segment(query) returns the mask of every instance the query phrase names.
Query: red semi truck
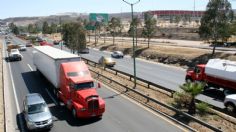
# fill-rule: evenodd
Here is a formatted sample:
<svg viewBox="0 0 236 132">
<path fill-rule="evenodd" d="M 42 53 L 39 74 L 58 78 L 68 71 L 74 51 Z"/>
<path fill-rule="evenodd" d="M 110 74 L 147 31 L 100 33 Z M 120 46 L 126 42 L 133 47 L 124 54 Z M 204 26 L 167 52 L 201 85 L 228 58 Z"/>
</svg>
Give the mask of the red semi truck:
<svg viewBox="0 0 236 132">
<path fill-rule="evenodd" d="M 231 61 L 227 60 L 217 59 L 210 59 L 207 64 L 200 64 L 195 67 L 195 68 L 187 70 L 186 78 L 186 82 L 190 82 L 195 81 L 204 82 L 206 83 L 206 87 L 205 88 L 213 87 L 216 88 L 221 88 L 226 89 L 232 91 L 236 91 L 236 62 Z"/>
<path fill-rule="evenodd" d="M 74 117 L 83 118 L 97 117 L 101 117 L 105 111 L 105 103 L 103 99 L 99 96 L 94 85 L 94 81 L 87 66 L 81 59 L 79 56 L 54 48 L 50 46 L 36 46 L 33 57 L 34 63 L 38 73 L 39 72 L 45 76 L 49 82 L 54 85 L 54 94 L 64 103 L 67 108 L 71 110 Z M 101 84 L 97 83 L 97 88 L 99 88 Z"/>
</svg>

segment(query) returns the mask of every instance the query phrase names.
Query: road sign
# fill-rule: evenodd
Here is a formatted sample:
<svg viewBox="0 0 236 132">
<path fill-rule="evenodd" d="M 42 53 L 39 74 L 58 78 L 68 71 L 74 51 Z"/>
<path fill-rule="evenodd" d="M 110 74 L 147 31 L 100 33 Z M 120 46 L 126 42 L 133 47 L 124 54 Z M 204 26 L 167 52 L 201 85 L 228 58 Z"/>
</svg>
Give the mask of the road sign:
<svg viewBox="0 0 236 132">
<path fill-rule="evenodd" d="M 108 16 L 109 18 L 108 14 L 104 13 L 90 13 L 89 17 L 90 23 L 90 24 L 86 26 L 86 29 L 89 30 L 95 30 L 96 28 L 95 24 L 98 22 L 99 23 L 103 23 L 105 25 L 109 24 L 108 23 Z"/>
<path fill-rule="evenodd" d="M 108 14 L 104 13 L 90 13 L 89 18 L 90 22 L 98 22 L 106 24 L 108 23 Z"/>
</svg>

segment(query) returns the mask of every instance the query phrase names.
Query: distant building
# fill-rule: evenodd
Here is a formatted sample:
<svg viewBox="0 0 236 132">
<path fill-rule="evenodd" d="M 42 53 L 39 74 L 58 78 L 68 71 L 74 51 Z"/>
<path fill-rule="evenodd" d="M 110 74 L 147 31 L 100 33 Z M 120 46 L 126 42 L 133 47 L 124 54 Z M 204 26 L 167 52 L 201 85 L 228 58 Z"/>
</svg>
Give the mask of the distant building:
<svg viewBox="0 0 236 132">
<path fill-rule="evenodd" d="M 200 20 L 203 15 L 204 15 L 205 11 L 197 11 L 181 10 L 158 10 L 154 11 L 149 11 L 143 12 L 143 14 L 147 12 L 152 14 L 157 18 L 164 20 L 168 20 L 172 19 L 176 17 L 180 17 L 182 18 L 187 17 L 192 19 L 193 20 Z"/>
</svg>

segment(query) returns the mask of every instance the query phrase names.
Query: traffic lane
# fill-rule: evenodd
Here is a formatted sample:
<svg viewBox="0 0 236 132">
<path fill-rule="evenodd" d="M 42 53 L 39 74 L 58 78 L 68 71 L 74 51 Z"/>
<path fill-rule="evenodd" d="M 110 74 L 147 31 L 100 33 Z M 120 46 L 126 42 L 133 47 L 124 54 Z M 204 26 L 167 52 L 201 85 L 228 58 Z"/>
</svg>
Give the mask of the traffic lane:
<svg viewBox="0 0 236 132">
<path fill-rule="evenodd" d="M 105 99 L 106 103 L 106 111 L 102 118 L 102 119 L 93 118 L 89 119 L 74 119 L 71 113 L 68 109 L 63 106 L 59 107 L 60 106 L 49 107 L 54 116 L 58 117 L 54 123 L 56 123 L 51 131 L 77 131 L 79 130 L 85 132 L 97 131 L 98 132 L 110 131 L 115 132 L 128 131 L 141 132 L 149 130 L 149 132 L 164 131 L 170 132 L 175 131 L 183 131 L 183 130 L 172 124 L 156 116 L 133 103 L 132 103 L 121 97 L 115 93 L 110 91 L 104 87 L 98 90 L 99 95 Z"/>
<path fill-rule="evenodd" d="M 19 124 L 18 107 L 17 109 L 18 102 L 13 98 L 15 98 L 14 89 L 13 91 L 14 84 L 12 84 L 12 77 L 10 73 L 11 73 L 10 69 L 10 65 L 9 64 L 6 60 L 7 60 L 6 57 L 7 57 L 6 44 L 4 40 L 3 43 L 3 60 L 4 58 L 3 62 L 4 74 L 3 73 L 4 85 L 4 100 L 5 106 L 4 104 L 5 110 L 6 126 L 4 127 L 9 127 L 5 129 L 10 131 L 12 130 L 19 131 L 20 129 L 21 128 L 17 126 L 21 125 Z M 8 128 L 11 127 L 13 128 Z"/>
<path fill-rule="evenodd" d="M 140 61 L 141 60 L 137 60 L 136 67 L 136 71 L 137 77 L 147 80 L 151 82 L 156 83 L 162 86 L 165 86 L 171 89 L 176 91 L 179 90 L 179 85 L 184 83 L 184 74 L 180 74 L 178 73 L 183 73 L 182 71 L 172 68 L 165 66 L 161 66 L 163 65 L 149 63 Z M 115 69 L 128 73 L 132 75 L 133 75 L 133 62 L 132 58 L 125 58 L 123 59 L 115 59 L 116 63 L 117 62 L 114 68 Z M 110 56 L 110 54 L 99 51 L 91 50 L 91 53 L 89 54 L 82 55 L 83 57 L 91 59 L 92 57 L 94 61 L 99 62 L 96 59 L 100 58 L 100 56 Z"/>
<path fill-rule="evenodd" d="M 151 75 L 155 76 L 158 78 L 162 78 L 164 82 L 165 81 L 177 84 L 178 85 L 184 83 L 185 76 L 185 72 L 176 68 L 167 67 L 160 64 L 149 63 L 138 59 L 136 59 L 136 68 L 137 74 L 141 74 L 137 76 L 144 79 L 151 79 L 150 81 L 155 83 L 159 81 L 159 79 L 151 78 L 147 78 Z M 133 61 L 131 57 L 126 57 L 122 59 L 114 59 L 116 62 L 116 64 L 114 68 L 119 70 L 126 71 L 129 73 L 133 74 Z M 91 59 L 97 62 L 101 56 L 105 56 L 109 57 L 111 56 L 110 53 L 103 52 L 91 49 L 89 54 L 83 54 L 80 56 Z"/>
<path fill-rule="evenodd" d="M 151 124 L 156 121 L 153 121 L 154 119 L 149 122 L 149 120 L 151 120 L 141 116 L 139 119 L 137 119 L 136 115 L 132 115 L 131 117 L 127 117 L 127 113 L 123 117 L 119 115 L 121 113 L 113 113 L 114 110 L 108 110 L 114 107 L 116 107 L 114 108 L 123 114 L 127 112 L 130 116 L 132 112 L 137 112 L 137 115 L 141 114 L 144 116 L 149 112 L 143 114 L 142 108 L 136 108 L 129 103 L 127 100 L 120 100 L 120 99 L 116 102 L 120 102 L 120 104 L 107 101 L 107 111 L 104 116 L 102 120 L 86 120 L 81 122 L 81 120 L 74 120 L 70 112 L 70 111 L 63 107 L 58 108 L 58 106 L 54 105 L 50 106 L 50 109 L 53 114 L 56 118 L 52 131 L 66 130 L 66 131 L 70 130 L 71 131 L 77 131 L 78 126 L 80 130 L 85 131 L 97 130 L 106 131 L 126 131 L 130 130 L 133 131 L 137 131 L 144 130 L 138 127 L 139 125 L 143 128 L 142 124 L 146 124 L 144 122 Z M 46 83 L 46 81 L 43 77 L 39 77 L 35 72 L 29 72 L 26 65 L 24 65 L 30 62 L 24 62 L 20 63 L 16 63 L 11 67 L 14 69 L 18 69 L 18 71 L 23 71 L 18 73 L 14 70 L 13 74 L 16 78 L 20 78 L 16 75 L 22 73 L 22 77 L 28 90 L 30 93 L 35 92 L 42 94 L 42 95 L 48 104 L 52 104 L 52 99 L 48 97 L 47 92 L 46 94 L 44 88 L 49 88 L 51 87 L 49 83 Z M 99 89 L 99 92 L 104 98 L 116 94 L 111 92 L 110 93 L 105 89 Z M 165 130 L 165 128 L 161 127 L 157 128 L 153 129 L 154 130 Z M 124 108 L 128 106 L 125 106 L 121 106 L 126 104 L 127 102 L 129 107 L 130 106 L 132 106 L 131 108 Z M 137 127 L 136 124 L 132 122 L 138 120 L 139 122 Z M 17 81 L 17 79 L 14 79 L 18 86 L 20 82 L 21 81 Z M 121 108 L 126 110 L 121 111 L 118 109 Z M 22 93 L 27 93 L 27 90 L 21 90 L 25 92 Z M 28 56 L 24 56 L 25 59 Z M 127 128 L 123 127 L 127 125 Z M 130 127 L 128 126 L 133 126 L 134 128 Z M 146 130 L 150 128 L 146 128 L 144 129 Z M 125 122 L 123 123 L 119 124 L 121 123 L 119 122 Z M 152 129 L 151 125 L 149 127 Z M 168 131 L 170 126 L 168 126 Z M 132 109 L 136 109 L 136 110 L 132 110 Z M 138 112 L 137 111 L 137 109 L 139 109 Z M 112 115 L 116 115 L 115 117 Z M 150 118 L 149 116 L 146 117 Z M 102 124 L 103 127 L 101 127 Z M 20 86 L 23 87 L 25 86 Z M 114 121 L 109 121 L 112 120 Z M 128 121 L 131 120 L 133 121 Z M 162 122 L 164 121 L 159 121 Z"/>
<path fill-rule="evenodd" d="M 179 90 L 179 85 L 183 84 L 184 82 L 185 75 L 185 71 L 180 70 L 166 66 L 163 66 L 159 64 L 148 63 L 143 61 L 137 61 L 145 64 L 139 64 L 141 65 L 152 65 L 152 70 L 151 74 L 147 73 L 147 70 L 145 70 L 141 73 L 139 72 L 143 70 L 137 66 L 137 77 L 144 76 L 140 78 L 142 78 L 148 80 L 152 82 L 157 83 L 162 86 L 164 86 L 176 91 Z M 220 99 L 218 98 L 221 98 L 221 95 L 212 97 L 211 94 L 207 94 L 203 93 L 203 95 L 200 95 L 196 98 L 198 99 L 220 108 L 224 108 L 223 101 Z M 126 63 L 131 63 L 132 65 L 132 60 L 130 58 L 126 58 L 122 59 L 115 59 L 118 61 L 120 60 L 125 62 L 121 63 L 121 65 L 118 64 L 113 68 L 123 71 L 132 75 L 133 74 L 133 70 L 132 67 L 134 66 L 127 66 Z M 81 56 L 94 61 L 97 63 L 101 55 L 110 56 L 110 54 L 108 53 L 103 52 L 90 49 L 90 53 L 88 54 L 81 54 Z M 68 48 L 64 47 L 63 46 L 63 50 L 70 52 L 70 51 Z M 161 70 L 161 72 L 156 71 L 155 69 Z M 169 73 L 165 73 L 165 71 L 169 71 Z M 55 46 L 56 48 L 60 48 L 61 47 Z M 210 92 L 213 93 L 215 92 Z"/>
<path fill-rule="evenodd" d="M 120 124 L 122 127 L 126 128 L 126 131 L 138 131 L 142 132 L 147 130 L 151 132 L 162 131 L 181 131 L 181 130 L 172 124 L 171 124 L 167 122 L 161 118 L 153 114 L 130 101 L 128 101 L 123 97 L 120 96 L 123 94 L 118 94 L 106 89 L 100 89 L 102 90 L 98 93 L 104 98 L 106 102 L 107 112 L 106 114 L 113 113 L 109 117 L 109 119 Z"/>
<path fill-rule="evenodd" d="M 32 82 L 34 81 L 29 79 L 34 75 L 34 72 L 30 72 L 32 71 L 26 66 L 27 62 L 23 61 L 15 62 L 9 62 L 11 63 L 10 67 L 12 72 L 12 75 L 15 87 L 15 90 L 17 94 L 17 99 L 19 104 L 20 110 L 21 113 L 19 113 L 16 115 L 18 127 L 24 129 L 21 131 L 26 130 L 26 125 L 19 126 L 22 124 L 24 124 L 24 122 L 22 122 L 23 116 L 23 100 L 28 93 L 40 93 L 43 97 L 43 98 L 47 100 L 47 104 L 52 104 L 52 102 L 47 95 L 42 89 L 41 87 L 45 87 L 42 85 L 44 84 L 37 81 L 38 82 Z"/>
<path fill-rule="evenodd" d="M 166 66 L 162 66 L 161 64 L 155 64 L 137 60 L 136 71 L 137 77 L 156 83 L 162 86 L 164 86 L 172 90 L 176 91 L 180 90 L 179 85 L 183 84 L 185 81 L 185 76 L 186 72 L 183 70 Z M 221 92 L 214 90 L 210 90 L 210 94 L 209 91 L 205 91 L 200 95 L 196 98 L 202 101 L 206 102 L 212 105 L 223 109 L 224 108 L 223 99 L 221 99 L 225 96 Z M 133 64 L 131 58 L 125 58 L 123 59 L 114 59 L 117 61 L 117 65 L 114 68 L 130 74 L 133 75 Z M 108 53 L 96 50 L 91 50 L 90 54 L 85 54 L 85 56 L 95 61 L 100 56 L 104 55 L 105 56 L 110 56 L 110 54 Z M 142 65 L 151 69 L 145 69 L 142 67 L 138 67 Z M 217 96 L 212 96 L 212 95 L 216 95 Z"/>
</svg>

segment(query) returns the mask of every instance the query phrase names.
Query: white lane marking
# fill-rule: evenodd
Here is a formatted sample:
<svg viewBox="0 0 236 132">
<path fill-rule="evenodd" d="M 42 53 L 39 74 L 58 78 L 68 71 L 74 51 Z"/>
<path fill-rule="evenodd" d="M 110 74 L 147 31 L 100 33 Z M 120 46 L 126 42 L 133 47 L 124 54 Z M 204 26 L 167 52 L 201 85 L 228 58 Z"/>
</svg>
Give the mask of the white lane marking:
<svg viewBox="0 0 236 132">
<path fill-rule="evenodd" d="M 56 99 L 53 98 L 53 97 L 47 89 L 46 87 L 45 89 L 46 91 L 49 96 L 53 101 L 57 106 L 58 104 L 57 102 Z"/>
<path fill-rule="evenodd" d="M 14 80 L 12 74 L 11 67 L 10 63 L 6 63 L 8 64 L 9 71 L 10 73 L 10 77 L 12 85 L 14 97 L 16 105 L 17 110 L 17 114 L 18 114 L 22 113 L 20 111 L 19 103 L 16 92 L 15 87 Z M 19 120 L 20 126 L 21 128 L 20 129 L 24 132 L 25 130 L 24 129 L 22 116 L 19 116 L 19 118 L 20 122 Z M 5 51 L 5 53 L 7 58 L 8 58 L 8 53 L 7 55 Z M 3 47 L 4 47 L 5 50 L 5 43 Z"/>
<path fill-rule="evenodd" d="M 132 103 L 135 104 L 140 107 L 156 116 L 173 125 L 174 126 L 175 126 L 180 129 L 184 131 L 184 132 L 188 132 L 187 129 L 179 125 L 178 125 L 172 121 L 165 117 L 164 117 L 148 108 L 139 103 L 123 94 L 120 95 L 120 96 L 128 100 Z M 101 84 L 107 89 L 117 94 L 119 94 L 121 93 L 113 89 L 107 85 L 103 83 Z"/>
<path fill-rule="evenodd" d="M 31 71 L 33 71 L 32 67 L 28 64 L 27 65 Z"/>
</svg>

